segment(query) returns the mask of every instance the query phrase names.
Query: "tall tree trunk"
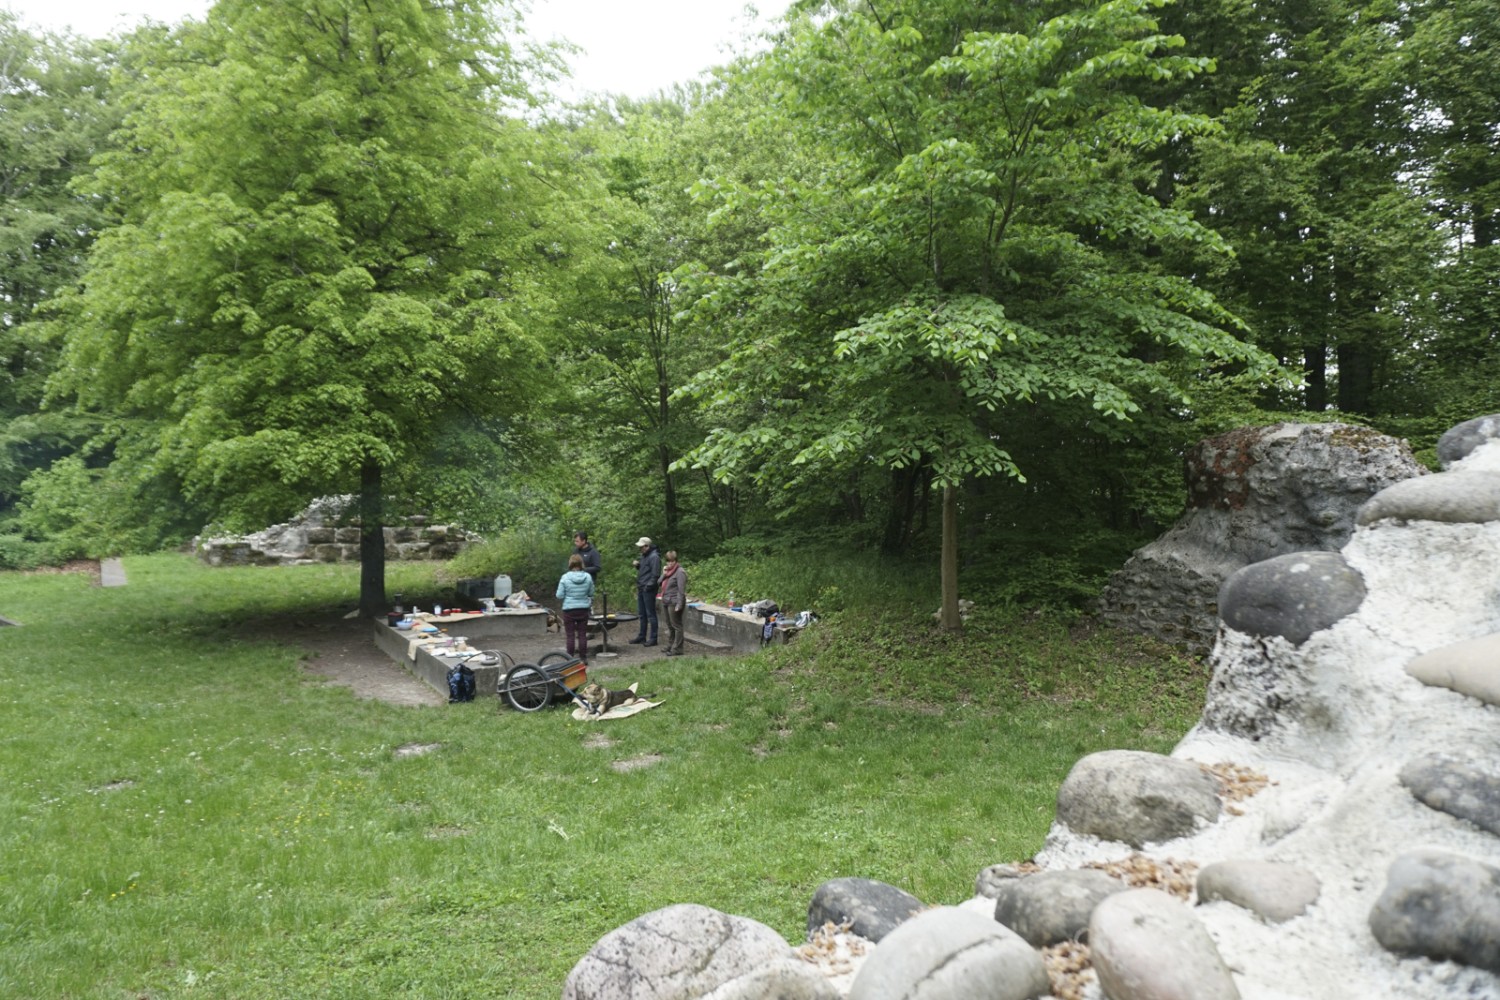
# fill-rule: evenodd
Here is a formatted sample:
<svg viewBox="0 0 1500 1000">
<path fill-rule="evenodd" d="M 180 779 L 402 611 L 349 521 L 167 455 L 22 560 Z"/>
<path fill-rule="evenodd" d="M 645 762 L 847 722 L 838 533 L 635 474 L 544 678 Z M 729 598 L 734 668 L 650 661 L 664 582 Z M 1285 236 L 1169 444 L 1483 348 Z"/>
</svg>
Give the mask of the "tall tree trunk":
<svg viewBox="0 0 1500 1000">
<path fill-rule="evenodd" d="M 1306 382 L 1304 406 L 1309 411 L 1321 411 L 1325 409 L 1328 401 L 1327 386 L 1327 352 L 1326 343 L 1320 339 L 1316 342 L 1305 346 L 1304 351 L 1304 371 Z"/>
<path fill-rule="evenodd" d="M 673 459 L 667 447 L 663 445 L 658 448 L 658 464 L 663 486 L 664 521 L 668 539 L 677 537 L 680 515 L 674 477 L 670 471 L 670 466 Z"/>
<path fill-rule="evenodd" d="M 1374 359 L 1368 345 L 1361 343 L 1340 344 L 1336 349 L 1338 368 L 1337 400 L 1339 409 L 1345 413 L 1368 414 L 1372 412 L 1371 401 L 1374 389 Z"/>
<path fill-rule="evenodd" d="M 384 518 L 382 484 L 382 468 L 368 457 L 362 466 L 359 507 L 361 521 L 360 534 L 360 590 L 359 611 L 363 617 L 373 617 L 387 611 L 387 604 L 384 584 L 385 559 Z"/>
<path fill-rule="evenodd" d="M 942 602 L 941 606 L 940 623 L 943 629 L 954 632 L 962 632 L 963 628 L 958 605 L 958 524 L 956 488 L 950 484 L 943 488 L 942 504 L 941 583 Z"/>
<path fill-rule="evenodd" d="M 910 540 L 915 512 L 916 493 L 922 470 L 922 466 L 913 465 L 903 468 L 890 470 L 889 505 L 881 547 L 883 553 L 894 555 L 905 553 Z"/>
</svg>

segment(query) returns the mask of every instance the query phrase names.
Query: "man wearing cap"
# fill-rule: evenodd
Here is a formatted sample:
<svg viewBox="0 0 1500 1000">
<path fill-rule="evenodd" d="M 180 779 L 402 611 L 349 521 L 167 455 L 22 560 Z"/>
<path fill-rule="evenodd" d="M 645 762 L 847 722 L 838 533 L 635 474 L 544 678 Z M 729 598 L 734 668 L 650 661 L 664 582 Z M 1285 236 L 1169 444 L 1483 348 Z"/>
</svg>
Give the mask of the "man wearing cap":
<svg viewBox="0 0 1500 1000">
<path fill-rule="evenodd" d="M 640 644 L 644 646 L 656 646 L 658 638 L 658 620 L 656 602 L 656 593 L 660 572 L 660 558 L 657 548 L 649 537 L 643 536 L 636 542 L 640 555 L 632 562 L 637 571 L 637 587 L 639 635 L 628 642 L 631 644 Z"/>
</svg>

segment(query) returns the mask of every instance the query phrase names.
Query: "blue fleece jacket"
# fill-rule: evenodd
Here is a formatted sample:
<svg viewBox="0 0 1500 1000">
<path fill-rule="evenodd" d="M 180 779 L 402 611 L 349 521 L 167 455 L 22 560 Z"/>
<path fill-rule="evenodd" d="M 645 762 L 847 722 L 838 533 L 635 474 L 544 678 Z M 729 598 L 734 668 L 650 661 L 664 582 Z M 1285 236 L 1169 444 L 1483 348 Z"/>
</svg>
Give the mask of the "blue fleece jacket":
<svg viewBox="0 0 1500 1000">
<path fill-rule="evenodd" d="M 562 601 L 562 610 L 566 610 L 591 607 L 594 590 L 594 579 L 586 572 L 579 570 L 566 572 L 560 579 L 555 597 Z"/>
</svg>

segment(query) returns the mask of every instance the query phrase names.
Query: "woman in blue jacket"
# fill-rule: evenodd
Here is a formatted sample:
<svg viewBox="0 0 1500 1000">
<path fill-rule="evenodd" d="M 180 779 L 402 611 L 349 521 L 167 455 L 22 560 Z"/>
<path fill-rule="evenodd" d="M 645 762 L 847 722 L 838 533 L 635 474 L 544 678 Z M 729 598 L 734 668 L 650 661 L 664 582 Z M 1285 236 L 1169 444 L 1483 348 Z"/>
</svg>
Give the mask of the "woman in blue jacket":
<svg viewBox="0 0 1500 1000">
<path fill-rule="evenodd" d="M 576 657 L 586 663 L 588 651 L 587 627 L 594 593 L 594 579 L 584 568 L 582 556 L 576 553 L 569 558 L 568 570 L 560 579 L 555 596 L 561 600 L 561 614 L 565 635 L 566 650 L 570 657 Z"/>
</svg>

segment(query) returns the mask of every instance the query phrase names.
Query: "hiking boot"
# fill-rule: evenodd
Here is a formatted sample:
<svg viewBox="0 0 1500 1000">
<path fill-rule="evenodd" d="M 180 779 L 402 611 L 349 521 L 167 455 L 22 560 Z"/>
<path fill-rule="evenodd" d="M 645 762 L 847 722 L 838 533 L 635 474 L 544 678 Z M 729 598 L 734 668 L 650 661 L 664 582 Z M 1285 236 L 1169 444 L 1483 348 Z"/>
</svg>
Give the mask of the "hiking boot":
<svg viewBox="0 0 1500 1000">
<path fill-rule="evenodd" d="M 630 644 L 645 644 L 646 641 L 644 636 L 638 636 L 627 641 Z"/>
<path fill-rule="evenodd" d="M 653 647 L 658 645 L 657 641 L 653 639 L 653 640 L 644 641 L 642 644 L 647 647 Z"/>
</svg>

